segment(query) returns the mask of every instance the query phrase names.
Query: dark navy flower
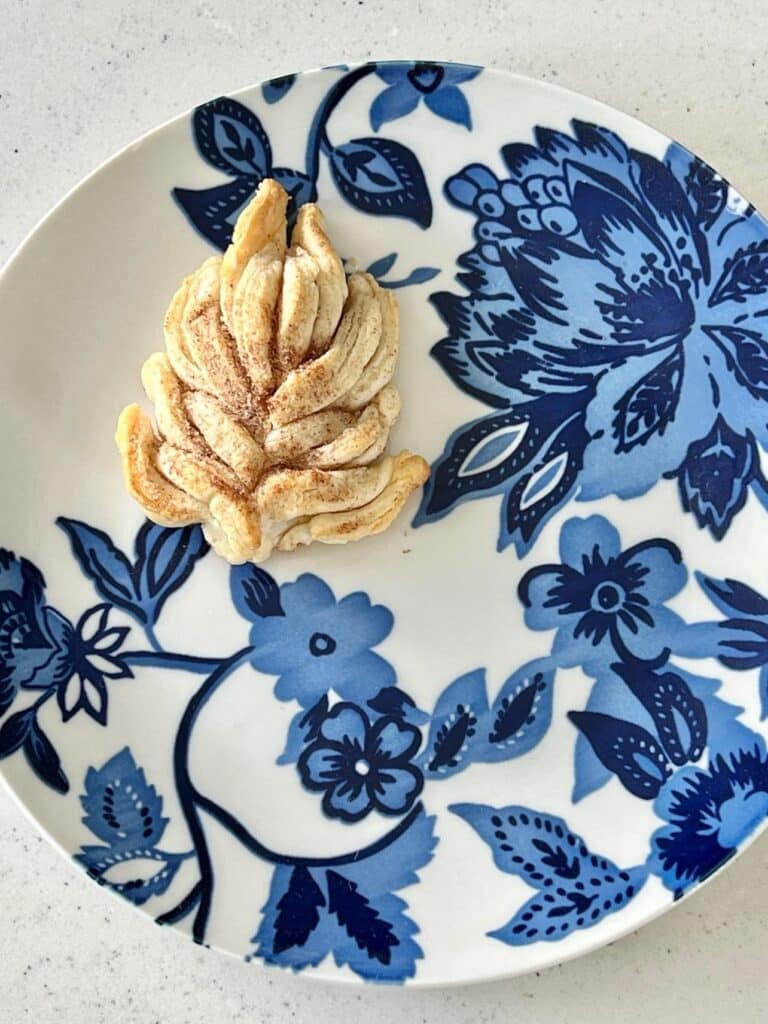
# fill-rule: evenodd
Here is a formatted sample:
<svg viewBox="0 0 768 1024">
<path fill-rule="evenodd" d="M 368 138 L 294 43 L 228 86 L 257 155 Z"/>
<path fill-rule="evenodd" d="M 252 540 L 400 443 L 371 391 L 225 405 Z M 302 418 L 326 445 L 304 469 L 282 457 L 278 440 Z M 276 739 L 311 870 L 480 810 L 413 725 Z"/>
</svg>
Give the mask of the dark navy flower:
<svg viewBox="0 0 768 1024">
<path fill-rule="evenodd" d="M 323 808 L 327 815 L 351 822 L 360 820 L 373 810 L 389 815 L 402 815 L 412 806 L 423 785 L 422 773 L 411 763 L 421 744 L 421 731 L 399 719 L 383 716 L 372 725 L 361 709 L 351 703 L 339 703 L 332 708 L 320 727 L 318 739 L 305 749 L 297 763 L 304 784 L 307 788 L 324 793 Z"/>
<path fill-rule="evenodd" d="M 431 111 L 440 117 L 471 129 L 471 117 L 468 102 L 458 86 L 475 78 L 482 69 L 474 66 L 418 62 L 413 64 L 399 63 L 382 63 L 377 68 L 378 76 L 389 85 L 373 102 L 370 112 L 371 125 L 377 132 L 383 124 L 411 113 L 422 100 Z"/>
<path fill-rule="evenodd" d="M 683 507 L 717 538 L 721 538 L 753 489 L 760 497 L 767 486 L 760 469 L 758 445 L 768 449 L 768 232 L 764 221 L 710 168 L 673 143 L 663 160 L 628 148 L 619 136 L 600 126 L 574 121 L 572 135 L 537 127 L 534 144 L 513 142 L 502 149 L 509 175 L 503 180 L 482 164 L 469 165 L 445 183 L 448 199 L 474 215 L 476 246 L 459 258 L 466 294 L 439 293 L 431 297 L 449 332 L 432 352 L 456 385 L 496 411 L 457 430 L 433 470 L 419 516 L 421 522 L 440 518 L 462 501 L 498 493 L 504 494 L 500 542 L 528 550 L 545 521 L 572 496 L 591 501 L 612 494 L 628 499 L 645 493 L 664 475 L 676 479 Z"/>
<path fill-rule="evenodd" d="M 24 558 L 18 558 L 8 551 L 0 548 L 0 715 L 9 707 L 20 687 L 47 687 L 57 682 L 66 674 L 68 662 L 66 638 L 69 625 L 55 610 L 45 605 L 44 598 L 45 581 L 38 569 Z"/>
<path fill-rule="evenodd" d="M 707 877 L 731 857 L 739 846 L 768 816 L 768 761 L 762 741 L 751 750 L 740 750 L 714 758 L 708 770 L 685 768 L 678 771 L 671 782 L 663 789 L 655 804 L 655 810 L 668 824 L 655 833 L 653 841 L 655 867 L 668 888 L 678 894 Z"/>
<path fill-rule="evenodd" d="M 371 649 L 387 637 L 393 627 L 393 615 L 386 607 L 372 604 L 364 592 L 353 593 L 337 601 L 331 589 L 315 575 L 304 574 L 294 583 L 280 586 L 280 600 L 283 614 L 255 618 L 251 632 L 251 641 L 255 649 L 251 661 L 259 671 L 279 677 L 274 691 L 280 700 L 296 700 L 305 707 L 311 707 L 330 689 L 344 698 L 363 702 L 373 697 L 384 687 L 395 685 L 395 675 L 391 666 Z"/>
<path fill-rule="evenodd" d="M 622 551 L 620 537 L 615 528 L 600 515 L 585 519 L 570 519 L 563 525 L 560 538 L 561 564 L 539 566 L 526 573 L 519 586 L 520 597 L 526 607 L 525 618 L 529 628 L 540 630 L 558 629 L 553 649 L 569 664 L 586 664 L 605 657 L 606 644 L 621 657 L 652 659 L 659 655 L 682 624 L 678 616 L 663 605 L 684 586 L 687 576 L 678 548 L 664 539 L 649 540 Z"/>
<path fill-rule="evenodd" d="M 133 674 L 129 666 L 119 655 L 119 649 L 129 632 L 128 627 L 109 627 L 108 620 L 111 605 L 103 604 L 89 609 L 81 618 L 74 629 L 67 623 L 66 635 L 68 659 L 63 663 L 66 667 L 57 689 L 57 700 L 65 722 L 81 709 L 103 726 L 107 721 L 107 679 L 133 678 Z"/>
</svg>

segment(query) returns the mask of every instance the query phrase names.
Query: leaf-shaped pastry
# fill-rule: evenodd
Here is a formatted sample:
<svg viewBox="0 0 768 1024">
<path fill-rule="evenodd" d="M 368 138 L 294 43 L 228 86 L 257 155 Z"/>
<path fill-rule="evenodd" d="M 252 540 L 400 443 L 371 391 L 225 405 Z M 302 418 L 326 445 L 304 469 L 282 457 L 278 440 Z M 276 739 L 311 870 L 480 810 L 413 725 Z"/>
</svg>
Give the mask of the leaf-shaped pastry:
<svg viewBox="0 0 768 1024">
<path fill-rule="evenodd" d="M 329 240 L 321 211 L 311 203 L 301 207 L 290 240 L 287 236 L 287 193 L 276 180 L 266 179 L 237 219 L 231 243 L 222 257 L 212 257 L 184 281 L 171 302 L 164 322 L 166 352 L 151 355 L 142 369 L 142 383 L 155 411 L 155 425 L 137 405 L 126 407 L 119 418 L 117 436 L 127 488 L 152 520 L 167 527 L 201 523 L 206 538 L 218 553 L 235 563 L 264 560 L 275 547 L 285 551 L 310 542 L 343 543 L 386 530 L 410 495 L 429 476 L 426 461 L 408 452 L 386 456 L 389 433 L 400 412 L 400 395 L 391 383 L 398 351 L 398 320 L 395 299 L 369 273 L 345 276 L 341 260 Z"/>
</svg>

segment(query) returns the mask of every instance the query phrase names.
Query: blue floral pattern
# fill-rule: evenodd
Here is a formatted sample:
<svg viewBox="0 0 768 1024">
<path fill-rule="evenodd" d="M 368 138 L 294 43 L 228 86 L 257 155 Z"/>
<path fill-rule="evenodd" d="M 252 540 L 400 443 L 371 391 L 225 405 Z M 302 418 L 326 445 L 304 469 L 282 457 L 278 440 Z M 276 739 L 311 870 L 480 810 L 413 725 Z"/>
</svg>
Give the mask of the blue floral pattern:
<svg viewBox="0 0 768 1024">
<path fill-rule="evenodd" d="M 401 815 L 410 809 L 423 787 L 423 777 L 411 761 L 421 745 L 421 735 L 418 729 L 396 718 L 382 716 L 372 726 L 363 712 L 355 704 L 337 703 L 323 719 L 317 730 L 317 739 L 303 751 L 298 762 L 298 769 L 306 788 L 324 793 L 323 807 L 328 817 L 337 817 L 351 823 L 360 820 L 374 809 L 386 815 Z"/>
<path fill-rule="evenodd" d="M 466 65 L 448 65 L 426 62 L 418 62 L 411 65 L 396 63 L 378 65 L 377 74 L 388 86 L 373 102 L 370 112 L 371 125 L 375 132 L 385 123 L 410 114 L 422 101 L 437 116 L 471 129 L 471 115 L 469 105 L 459 86 L 475 78 L 483 69 Z"/>
<path fill-rule="evenodd" d="M 305 168 L 301 170 L 275 165 L 269 137 L 257 113 L 232 98 L 222 97 L 198 107 L 193 116 L 193 133 L 200 156 L 213 167 L 228 176 L 229 181 L 203 190 L 175 188 L 172 195 L 194 227 L 220 250 L 228 245 L 237 215 L 266 176 L 278 180 L 291 196 L 290 215 L 303 203 L 316 201 L 321 160 L 326 158 L 335 186 L 343 198 L 359 212 L 377 216 L 399 216 L 428 228 L 432 221 L 433 205 L 421 165 L 413 151 L 396 140 L 377 135 L 333 143 L 329 137 L 328 120 L 344 98 L 361 80 L 376 73 L 389 86 L 374 99 L 369 116 L 375 133 L 385 123 L 402 117 L 414 110 L 421 99 L 438 116 L 471 129 L 469 102 L 457 86 L 476 77 L 482 69 L 458 64 L 379 62 L 341 71 L 318 108 L 307 133 Z M 295 75 L 266 82 L 262 92 L 267 103 L 277 103 L 294 87 Z M 418 267 L 405 278 L 387 284 L 390 288 L 426 282 L 438 272 L 432 267 Z"/>
<path fill-rule="evenodd" d="M 768 298 L 768 233 L 764 222 L 708 167 L 674 143 L 663 160 L 629 148 L 618 135 L 599 125 L 573 121 L 573 135 L 538 127 L 534 144 L 513 141 L 501 150 L 509 176 L 501 178 L 483 164 L 470 164 L 445 183 L 448 200 L 474 216 L 476 244 L 459 258 L 464 295 L 441 291 L 430 297 L 449 330 L 432 354 L 457 386 L 494 410 L 455 431 L 434 467 L 416 523 L 438 520 L 462 501 L 503 494 L 499 549 L 513 543 L 521 555 L 532 546 L 545 522 L 572 497 L 588 502 L 613 494 L 630 499 L 646 493 L 663 476 L 676 480 L 683 508 L 720 540 L 752 492 L 765 503 L 767 486 L 759 464 L 759 448 L 768 446 L 766 302 Z"/>
<path fill-rule="evenodd" d="M 283 585 L 279 593 L 280 614 L 264 616 L 255 612 L 241 601 L 239 607 L 252 622 L 250 640 L 254 648 L 252 660 L 255 668 L 266 674 L 278 676 L 274 694 L 281 700 L 297 700 L 303 707 L 310 707 L 331 688 L 342 698 L 368 698 L 394 683 L 394 672 L 389 664 L 372 649 L 390 634 L 394 621 L 391 612 L 382 606 L 373 606 L 365 593 L 353 593 L 338 601 L 329 587 L 316 576 L 305 574 L 294 583 Z M 233 569 L 233 588 L 242 587 L 244 593 L 249 589 L 252 574 L 249 566 Z"/>
<path fill-rule="evenodd" d="M 429 813 L 432 785 L 461 796 L 481 791 L 492 765 L 532 755 L 524 770 L 550 772 L 553 743 L 544 742 L 558 713 L 573 742 L 572 804 L 587 800 L 610 783 L 612 799 L 642 800 L 659 822 L 637 857 L 611 859 L 590 823 L 506 800 L 441 804 L 470 827 L 445 830 L 452 843 L 463 833 L 468 856 L 490 850 L 494 868 L 527 886 L 518 904 L 500 913 L 488 940 L 514 946 L 555 942 L 619 913 L 654 876 L 671 902 L 716 871 L 768 819 L 768 753 L 742 708 L 725 701 L 721 669 L 754 674 L 763 718 L 768 717 L 768 597 L 743 580 L 687 573 L 683 551 L 667 537 L 633 526 L 631 538 L 602 515 L 566 518 L 559 527 L 559 556 L 512 574 L 529 642 L 543 645 L 524 661 L 510 638 L 508 665 L 463 664 L 439 680 L 419 680 L 418 700 L 388 654 L 396 615 L 363 590 L 348 593 L 309 573 L 281 581 L 253 564 L 229 571 L 229 597 L 238 614 L 243 647 L 211 657 L 169 650 L 162 644 L 167 603 L 189 582 L 209 548 L 197 526 L 173 530 L 145 522 L 124 551 L 98 526 L 61 517 L 57 522 L 98 602 L 67 615 L 51 603 L 42 573 L 29 560 L 0 548 L 0 755 L 83 809 L 77 860 L 93 879 L 137 905 L 148 905 L 160 925 L 185 925 L 197 943 L 208 943 L 220 872 L 210 829 L 270 870 L 245 956 L 297 971 L 329 961 L 369 980 L 401 982 L 414 976 L 424 955 L 413 910 L 400 893 L 418 883 L 439 849 L 437 817 Z M 571 500 L 645 494 L 662 477 L 674 480 L 683 509 L 717 540 L 723 539 L 751 494 L 768 506 L 760 449 L 768 448 L 768 238 L 763 221 L 712 170 L 674 144 L 662 159 L 631 149 L 613 131 L 575 120 L 570 134 L 538 128 L 533 141 L 503 147 L 504 177 L 479 162 L 456 172 L 445 185 L 446 200 L 475 218 L 473 247 L 459 258 L 461 295 L 440 291 L 431 298 L 447 329 L 432 354 L 459 389 L 486 406 L 477 420 L 458 426 L 435 464 L 417 522 L 434 522 L 463 502 L 491 495 L 503 497 L 499 545 L 527 554 L 551 517 Z M 234 219 L 264 176 L 275 176 L 291 193 L 293 204 L 315 200 L 322 169 L 341 197 L 362 216 L 397 216 L 430 227 L 433 199 L 418 155 L 396 139 L 380 134 L 422 105 L 460 140 L 472 128 L 471 86 L 480 69 L 439 63 L 373 63 L 325 70 L 328 87 L 306 128 L 306 158 L 300 170 L 278 165 L 271 138 L 254 109 L 226 97 L 198 107 L 191 122 L 201 159 L 225 177 L 204 190 L 174 189 L 174 196 L 189 221 L 218 249 L 228 243 Z M 300 787 L 302 827 L 335 829 L 342 851 L 275 848 L 193 781 L 190 752 L 202 710 L 236 672 L 256 689 L 260 700 L 275 694 L 285 733 L 277 763 L 285 781 Z M 171 673 L 183 704 L 174 727 L 171 776 L 152 782 L 149 757 L 137 741 L 90 767 L 75 788 L 62 736 L 99 734 L 114 723 L 114 687 L 128 685 L 146 667 Z M 347 139 L 331 116 L 364 78 L 376 93 L 367 113 L 374 135 Z M 429 282 L 438 267 L 401 268 L 402 253 L 381 255 L 367 269 L 391 289 Z M 720 616 L 711 621 L 688 622 L 675 609 L 688 586 L 699 586 Z M 295 75 L 265 82 L 261 99 L 279 105 L 296 85 Z M 479 856 L 465 887 L 473 898 L 491 858 Z M 566 687 L 578 668 L 586 689 Z"/>
<path fill-rule="evenodd" d="M 739 846 L 768 816 L 768 758 L 762 738 L 755 734 L 753 747 L 718 756 L 710 762 L 708 769 L 688 768 L 680 771 L 660 795 L 655 805 L 656 814 L 669 823 L 654 833 L 652 863 L 667 887 L 678 896 L 695 884 L 704 880 L 733 856 Z"/>
<path fill-rule="evenodd" d="M 249 628 L 249 644 L 226 658 L 207 658 L 166 651 L 154 631 L 166 601 L 187 581 L 207 549 L 197 529 L 170 530 L 146 524 L 137 533 L 132 557 L 117 548 L 105 532 L 82 522 L 59 519 L 81 569 L 104 601 L 83 612 L 75 625 L 46 603 L 44 577 L 28 560 L 0 552 L 0 757 L 22 751 L 34 773 L 62 794 L 70 787 L 58 753 L 37 720 L 38 709 L 55 695 L 64 725 L 79 710 L 106 726 L 108 685 L 145 665 L 201 678 L 179 721 L 173 753 L 175 796 L 190 837 L 186 850 L 161 847 L 167 823 L 161 797 L 127 747 L 85 773 L 82 824 L 99 842 L 84 841 L 75 857 L 95 880 L 136 904 L 166 905 L 155 919 L 163 925 L 190 920 L 193 939 L 205 943 L 216 881 L 203 814 L 273 869 L 271 887 L 248 957 L 299 970 L 330 957 L 367 979 L 402 981 L 413 976 L 423 952 L 399 890 L 417 882 L 438 841 L 422 800 L 427 783 L 446 782 L 475 764 L 511 760 L 533 751 L 548 732 L 558 671 L 577 666 L 594 681 L 585 707 L 567 712 L 576 731 L 573 801 L 582 800 L 615 777 L 631 797 L 651 801 L 662 824 L 650 838 L 646 862 L 625 868 L 590 850 L 564 819 L 537 808 L 464 803 L 449 805 L 491 849 L 498 870 L 518 876 L 535 891 L 490 937 L 508 945 L 555 941 L 621 910 L 655 874 L 675 898 L 717 869 L 768 816 L 768 763 L 764 739 L 740 720 L 741 710 L 719 697 L 719 681 L 696 675 L 673 659 L 714 657 L 740 670 L 766 667 L 768 600 L 743 582 L 699 576 L 699 584 L 728 619 L 689 624 L 666 606 L 688 582 L 679 548 L 664 538 L 648 538 L 625 547 L 617 530 L 602 516 L 566 520 L 560 535 L 560 563 L 534 566 L 520 580 L 519 593 L 529 629 L 555 633 L 550 651 L 514 669 L 495 696 L 490 695 L 483 667 L 466 673 L 442 688 L 431 711 L 423 711 L 399 684 L 394 667 L 374 650 L 395 627 L 392 612 L 360 591 L 339 598 L 321 578 L 307 573 L 282 584 L 254 564 L 230 569 L 231 600 Z M 190 780 L 189 747 L 200 711 L 232 673 L 245 667 L 274 683 L 276 698 L 298 704 L 278 763 L 296 774 L 323 814 L 348 827 L 378 815 L 388 830 L 373 842 L 327 858 L 274 850 Z M 148 640 L 146 649 L 125 649 L 131 629 L 112 620 L 122 614 L 135 622 Z"/>
</svg>

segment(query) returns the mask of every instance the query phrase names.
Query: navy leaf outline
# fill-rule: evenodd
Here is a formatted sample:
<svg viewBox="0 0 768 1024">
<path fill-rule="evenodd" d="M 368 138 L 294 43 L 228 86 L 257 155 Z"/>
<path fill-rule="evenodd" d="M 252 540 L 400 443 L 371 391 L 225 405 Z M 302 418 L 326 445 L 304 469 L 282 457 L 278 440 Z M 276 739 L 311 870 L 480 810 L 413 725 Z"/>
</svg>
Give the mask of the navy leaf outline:
<svg viewBox="0 0 768 1024">
<path fill-rule="evenodd" d="M 230 573 L 230 591 L 233 602 L 240 615 L 251 622 L 256 617 L 284 616 L 284 612 L 281 601 L 280 588 L 274 578 L 264 569 L 251 563 L 232 566 Z"/>
<path fill-rule="evenodd" d="M 428 187 L 420 162 L 412 151 L 400 143 L 380 137 L 366 137 L 352 140 L 331 150 L 329 159 L 332 175 L 340 192 L 351 205 L 362 212 L 376 215 L 399 216 L 415 222 L 425 229 L 431 225 L 433 209 Z M 368 178 L 367 186 L 356 180 L 358 174 Z"/>
<path fill-rule="evenodd" d="M 162 527 L 148 521 L 140 529 L 135 540 L 136 561 L 133 570 L 136 591 L 152 622 L 156 621 L 167 599 L 186 582 L 198 561 L 211 550 L 198 525 L 176 528 Z"/>
<path fill-rule="evenodd" d="M 569 711 L 567 717 L 588 740 L 595 754 L 608 770 L 614 773 L 625 788 L 633 795 L 646 800 L 654 800 L 663 785 L 672 773 L 667 756 L 657 741 L 647 730 L 633 722 L 625 721 L 603 713 L 587 711 Z M 650 772 L 646 765 L 655 769 L 655 773 Z"/>
<path fill-rule="evenodd" d="M 629 452 L 637 446 L 646 444 L 654 435 L 662 436 L 674 419 L 682 387 L 684 370 L 684 351 L 682 345 L 675 345 L 673 350 L 634 384 L 614 406 L 616 413 L 612 423 L 613 435 L 617 442 L 616 453 Z"/>
<path fill-rule="evenodd" d="M 38 777 L 50 787 L 60 794 L 66 794 L 69 789 L 69 782 L 61 766 L 61 760 L 51 741 L 40 726 L 35 717 L 32 716 L 23 746 L 24 753 L 30 766 Z"/>
<path fill-rule="evenodd" d="M 108 601 L 123 609 L 143 624 L 148 623 L 148 617 L 140 602 L 135 586 L 132 566 L 125 554 L 116 547 L 110 537 L 103 531 L 84 522 L 59 516 L 55 522 L 67 535 L 74 555 L 82 571 L 94 584 L 98 593 Z"/>
<path fill-rule="evenodd" d="M 249 108 L 233 99 L 223 96 L 212 100 L 196 108 L 193 115 L 193 132 L 197 149 L 203 159 L 217 169 L 234 176 L 241 176 L 245 173 L 254 173 L 261 177 L 268 176 L 272 167 L 272 153 L 269 138 L 256 114 Z M 220 119 L 229 145 L 222 147 L 216 137 L 217 119 Z M 245 142 L 232 122 L 245 130 Z M 239 163 L 248 163 L 253 170 L 244 172 Z"/>
</svg>

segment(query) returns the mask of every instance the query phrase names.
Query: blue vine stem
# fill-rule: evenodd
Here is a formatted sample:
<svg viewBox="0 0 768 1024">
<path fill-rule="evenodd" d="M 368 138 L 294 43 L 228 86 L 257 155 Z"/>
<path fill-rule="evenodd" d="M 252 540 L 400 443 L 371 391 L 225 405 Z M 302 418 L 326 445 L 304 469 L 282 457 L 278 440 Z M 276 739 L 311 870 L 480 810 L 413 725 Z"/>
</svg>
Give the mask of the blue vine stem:
<svg viewBox="0 0 768 1024">
<path fill-rule="evenodd" d="M 161 652 L 135 652 L 129 656 L 133 664 L 183 668 L 196 672 L 207 671 L 203 666 L 215 666 L 188 701 L 176 735 L 173 758 L 175 782 L 180 805 L 190 834 L 200 873 L 199 879 L 187 894 L 172 908 L 156 918 L 156 924 L 175 924 L 196 909 L 192 930 L 193 941 L 204 945 L 214 886 L 214 873 L 200 812 L 204 811 L 221 824 L 252 853 L 273 864 L 300 867 L 336 867 L 358 862 L 382 852 L 404 834 L 425 810 L 420 801 L 396 826 L 376 841 L 361 849 L 328 857 L 308 857 L 282 853 L 269 848 L 247 830 L 238 819 L 197 789 L 191 779 L 189 769 L 189 746 L 193 729 L 199 714 L 221 684 L 236 670 L 249 662 L 254 647 L 247 646 L 223 661 L 216 662 Z"/>
<path fill-rule="evenodd" d="M 324 98 L 314 118 L 308 135 L 305 160 L 307 177 L 315 186 L 318 177 L 320 151 L 328 155 L 333 149 L 327 135 L 327 123 L 334 110 L 342 99 L 360 80 L 376 71 L 376 64 L 366 64 L 354 70 L 337 81 Z"/>
</svg>

